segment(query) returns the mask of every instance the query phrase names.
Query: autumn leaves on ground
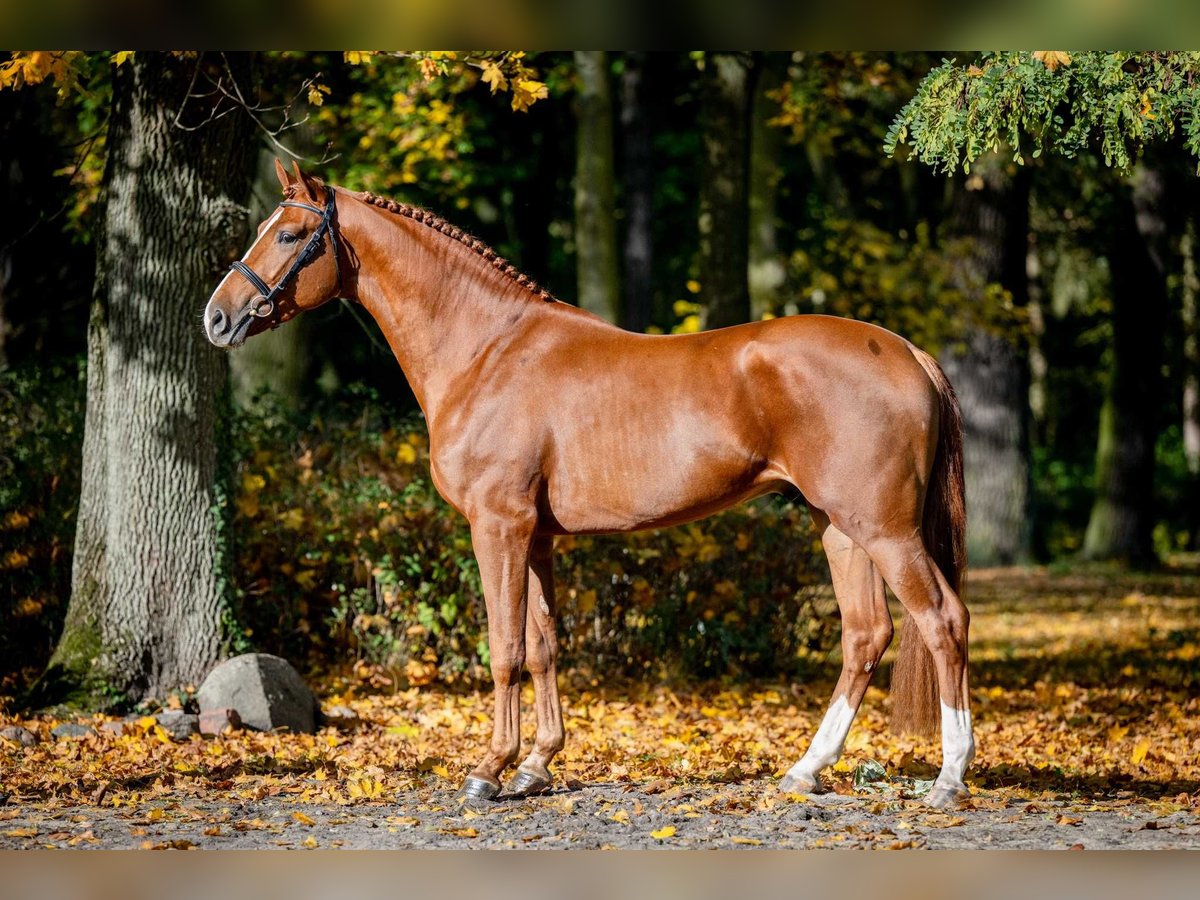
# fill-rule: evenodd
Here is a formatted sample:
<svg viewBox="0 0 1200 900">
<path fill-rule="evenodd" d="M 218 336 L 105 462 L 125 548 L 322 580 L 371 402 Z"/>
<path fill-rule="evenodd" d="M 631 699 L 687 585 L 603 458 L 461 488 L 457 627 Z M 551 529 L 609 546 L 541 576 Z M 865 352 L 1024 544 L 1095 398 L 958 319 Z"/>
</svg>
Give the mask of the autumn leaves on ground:
<svg viewBox="0 0 1200 900">
<path fill-rule="evenodd" d="M 243 732 L 177 743 L 148 720 L 119 736 L 103 732 L 64 741 L 49 737 L 56 720 L 0 715 L 0 725 L 23 724 L 42 738 L 34 747 L 0 739 L 0 847 L 385 846 L 1081 846 L 1200 846 L 1200 700 L 1196 693 L 1200 635 L 1200 574 L 1183 566 L 1152 575 L 983 571 L 971 577 L 973 698 L 979 750 L 968 780 L 973 796 L 964 809 L 948 813 L 929 811 L 915 799 L 940 760 L 939 742 L 895 738 L 886 729 L 886 692 L 871 689 L 825 798 L 780 794 L 772 785 L 809 742 L 829 697 L 838 661 L 810 683 L 604 684 L 577 673 L 562 676 L 568 743 L 558 762 L 559 789 L 544 798 L 459 807 L 452 793 L 487 741 L 491 722 L 489 696 L 427 687 L 395 692 L 370 672 L 325 685 L 324 703 L 349 705 L 361 718 L 357 727 L 297 736 Z M 528 687 L 524 732 L 533 735 Z"/>
</svg>

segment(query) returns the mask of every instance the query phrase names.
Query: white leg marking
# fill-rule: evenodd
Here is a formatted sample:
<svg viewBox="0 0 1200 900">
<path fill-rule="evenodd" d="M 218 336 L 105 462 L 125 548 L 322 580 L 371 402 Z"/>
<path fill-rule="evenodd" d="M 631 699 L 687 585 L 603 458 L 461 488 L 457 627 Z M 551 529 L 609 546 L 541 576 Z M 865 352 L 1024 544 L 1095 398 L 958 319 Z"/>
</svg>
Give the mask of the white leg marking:
<svg viewBox="0 0 1200 900">
<path fill-rule="evenodd" d="M 850 707 L 844 695 L 834 701 L 825 715 L 804 757 L 789 770 L 789 775 L 799 778 L 816 780 L 822 770 L 836 762 L 839 758 L 856 711 Z"/>
<path fill-rule="evenodd" d="M 975 748 L 972 731 L 971 714 L 969 709 L 952 708 L 942 701 L 941 706 L 942 730 L 943 766 L 938 780 L 961 784 L 966 770 L 974 756 Z"/>
</svg>

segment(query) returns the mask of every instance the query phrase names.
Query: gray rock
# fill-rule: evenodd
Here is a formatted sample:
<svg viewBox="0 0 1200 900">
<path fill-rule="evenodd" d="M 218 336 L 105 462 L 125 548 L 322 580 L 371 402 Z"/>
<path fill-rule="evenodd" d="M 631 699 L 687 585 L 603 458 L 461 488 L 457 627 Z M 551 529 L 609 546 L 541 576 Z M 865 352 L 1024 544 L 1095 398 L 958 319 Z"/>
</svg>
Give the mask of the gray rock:
<svg viewBox="0 0 1200 900">
<path fill-rule="evenodd" d="M 243 725 L 253 729 L 267 731 L 283 727 L 293 732 L 314 733 L 317 707 L 314 697 L 297 672 L 286 660 L 267 654 L 245 654 L 222 662 L 209 673 L 197 692 L 197 701 L 202 715 L 209 710 L 233 709 L 237 711 Z"/>
<path fill-rule="evenodd" d="M 39 741 L 37 735 L 30 730 L 22 726 L 7 726 L 0 730 L 0 738 L 5 739 L 19 743 L 26 747 L 36 745 Z"/>
<path fill-rule="evenodd" d="M 173 740 L 180 741 L 186 740 L 193 735 L 200 733 L 199 716 L 194 714 L 189 714 L 179 710 L 173 710 L 156 715 L 156 722 Z"/>
<path fill-rule="evenodd" d="M 128 723 L 124 720 L 106 721 L 100 727 L 100 731 L 119 736 L 124 734 Z"/>
<path fill-rule="evenodd" d="M 74 723 L 64 723 L 55 727 L 51 732 L 52 736 L 57 739 L 78 738 L 86 736 L 95 733 L 95 729 L 90 726 Z"/>
</svg>

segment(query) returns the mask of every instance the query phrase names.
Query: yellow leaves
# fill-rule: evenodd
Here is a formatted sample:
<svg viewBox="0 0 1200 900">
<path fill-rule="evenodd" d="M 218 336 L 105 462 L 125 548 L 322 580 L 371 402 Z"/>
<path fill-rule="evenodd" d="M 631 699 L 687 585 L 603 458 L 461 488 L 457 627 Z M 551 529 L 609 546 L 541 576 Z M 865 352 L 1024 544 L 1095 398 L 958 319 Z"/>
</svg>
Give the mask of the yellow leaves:
<svg viewBox="0 0 1200 900">
<path fill-rule="evenodd" d="M 308 86 L 307 97 L 308 103 L 313 106 L 319 106 L 323 105 L 325 96 L 331 94 L 331 89 L 326 85 L 317 83 L 313 83 Z"/>
<path fill-rule="evenodd" d="M 508 80 L 500 66 L 490 60 L 485 60 L 482 64 L 482 81 L 489 86 L 492 94 L 508 88 Z"/>
<path fill-rule="evenodd" d="M 537 101 L 548 97 L 548 87 L 542 82 L 531 79 L 521 79 L 512 84 L 512 97 L 511 106 L 514 111 L 526 111 Z"/>
<path fill-rule="evenodd" d="M 9 60 L 0 65 L 0 89 L 9 87 L 16 89 L 27 86 L 40 84 L 48 79 L 52 79 L 59 84 L 61 93 L 66 89 L 73 86 L 77 76 L 76 65 L 83 55 L 82 51 L 12 51 Z"/>
<path fill-rule="evenodd" d="M 1129 731 L 1129 726 L 1119 726 L 1115 725 L 1108 729 L 1107 736 L 1109 742 L 1114 744 L 1120 742 L 1126 736 Z"/>
<path fill-rule="evenodd" d="M 629 824 L 629 812 L 624 809 L 619 809 L 610 816 L 611 820 L 620 824 Z"/>
<path fill-rule="evenodd" d="M 1151 745 L 1150 740 L 1143 738 L 1136 743 L 1131 754 L 1130 759 L 1133 765 L 1140 766 L 1145 760 Z"/>
<path fill-rule="evenodd" d="M 1070 65 L 1072 60 L 1070 55 L 1065 51 L 1033 51 L 1032 57 L 1042 62 L 1048 70 L 1054 71 L 1061 67 Z"/>
<path fill-rule="evenodd" d="M 447 834 L 464 838 L 474 838 L 478 837 L 479 833 L 474 827 L 466 827 L 455 829 L 439 829 L 439 833 Z"/>
<path fill-rule="evenodd" d="M 310 826 L 316 825 L 316 821 L 301 811 L 294 811 L 292 815 L 293 820 L 303 825 Z"/>
<path fill-rule="evenodd" d="M 127 61 L 132 57 L 135 51 L 129 50 L 122 50 L 114 53 L 112 59 L 113 64 L 118 67 L 122 66 Z"/>
<path fill-rule="evenodd" d="M 760 839 L 738 836 L 733 836 L 731 839 L 731 843 L 738 845 L 759 846 L 763 843 Z"/>
<path fill-rule="evenodd" d="M 349 65 L 357 66 L 367 64 L 379 52 L 371 50 L 348 50 L 344 52 L 344 59 Z"/>
<path fill-rule="evenodd" d="M 411 465 L 417 462 L 418 457 L 417 452 L 415 447 L 408 443 L 403 443 L 398 447 L 396 455 L 396 461 L 402 464 Z"/>
<path fill-rule="evenodd" d="M 351 799 L 360 800 L 378 800 L 385 799 L 385 785 L 377 780 L 369 777 L 349 780 L 346 785 L 347 794 Z"/>
<path fill-rule="evenodd" d="M 673 837 L 676 833 L 676 828 L 672 824 L 651 832 L 651 837 L 657 840 L 665 840 Z"/>
<path fill-rule="evenodd" d="M 285 529 L 293 531 L 298 531 L 302 529 L 305 523 L 305 515 L 303 510 L 297 507 L 287 510 L 276 517 L 276 520 L 281 523 Z"/>
<path fill-rule="evenodd" d="M 308 849 L 316 849 L 319 845 L 315 837 L 310 835 L 302 841 L 302 846 Z"/>
<path fill-rule="evenodd" d="M 420 687 L 428 685 L 437 679 L 438 669 L 436 663 L 424 660 L 410 659 L 405 666 L 405 674 L 410 684 Z"/>
<path fill-rule="evenodd" d="M 1142 117 L 1150 120 L 1154 120 L 1158 117 L 1153 112 L 1153 104 L 1151 98 L 1151 91 L 1148 90 L 1142 93 L 1140 100 L 1140 107 L 1139 112 Z"/>
</svg>

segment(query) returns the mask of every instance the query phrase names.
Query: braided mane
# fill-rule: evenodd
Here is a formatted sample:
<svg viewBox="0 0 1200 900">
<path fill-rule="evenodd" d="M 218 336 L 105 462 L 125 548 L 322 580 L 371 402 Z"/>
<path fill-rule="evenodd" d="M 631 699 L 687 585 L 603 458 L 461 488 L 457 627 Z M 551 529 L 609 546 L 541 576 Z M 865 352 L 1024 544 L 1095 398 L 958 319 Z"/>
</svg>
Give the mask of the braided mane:
<svg viewBox="0 0 1200 900">
<path fill-rule="evenodd" d="M 367 192 L 359 192 L 358 198 L 368 203 L 423 224 L 457 241 L 476 253 L 500 272 L 539 299 L 553 303 L 556 298 L 530 278 L 508 262 L 482 241 L 426 209 L 413 206 Z"/>
</svg>

